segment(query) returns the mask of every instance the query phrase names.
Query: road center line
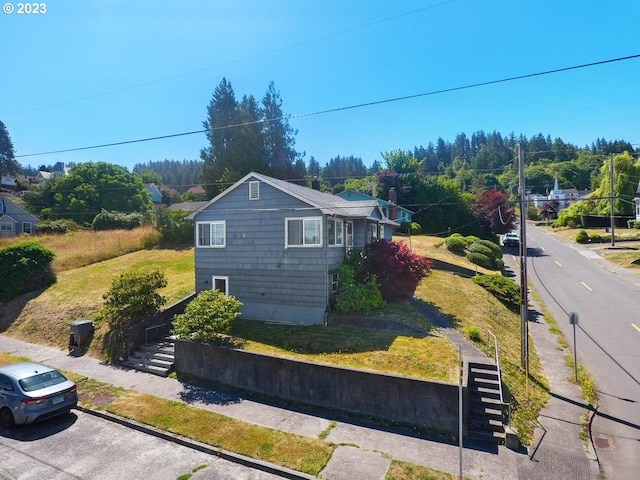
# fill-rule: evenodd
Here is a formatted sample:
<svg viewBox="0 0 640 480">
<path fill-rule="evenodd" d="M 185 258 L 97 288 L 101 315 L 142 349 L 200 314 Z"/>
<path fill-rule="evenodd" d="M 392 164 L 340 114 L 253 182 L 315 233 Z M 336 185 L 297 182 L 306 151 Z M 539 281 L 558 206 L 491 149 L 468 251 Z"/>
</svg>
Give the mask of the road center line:
<svg viewBox="0 0 640 480">
<path fill-rule="evenodd" d="M 640 331 L 640 327 L 639 327 L 633 323 L 630 324 L 633 326 L 639 333 Z"/>
<path fill-rule="evenodd" d="M 562 264 L 556 260 L 554 261 L 558 266 L 562 267 Z"/>
<path fill-rule="evenodd" d="M 590 291 L 593 291 L 591 287 L 589 287 L 586 283 L 582 282 L 581 283 L 582 285 Z"/>
</svg>

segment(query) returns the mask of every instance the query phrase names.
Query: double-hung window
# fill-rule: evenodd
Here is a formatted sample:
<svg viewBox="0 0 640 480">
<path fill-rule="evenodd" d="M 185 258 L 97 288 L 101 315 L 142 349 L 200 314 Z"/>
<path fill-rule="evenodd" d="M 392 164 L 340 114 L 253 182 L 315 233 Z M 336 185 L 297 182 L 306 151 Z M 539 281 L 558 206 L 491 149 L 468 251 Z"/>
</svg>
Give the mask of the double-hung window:
<svg viewBox="0 0 640 480">
<path fill-rule="evenodd" d="M 213 221 L 211 222 L 197 222 L 197 246 L 200 247 L 223 248 L 226 246 L 226 221 Z"/>
<path fill-rule="evenodd" d="M 328 244 L 334 246 L 342 246 L 344 241 L 344 221 L 337 219 L 328 219 Z"/>
<path fill-rule="evenodd" d="M 316 247 L 322 245 L 322 230 L 321 217 L 310 217 L 308 218 L 289 218 L 285 219 L 285 247 Z"/>
</svg>

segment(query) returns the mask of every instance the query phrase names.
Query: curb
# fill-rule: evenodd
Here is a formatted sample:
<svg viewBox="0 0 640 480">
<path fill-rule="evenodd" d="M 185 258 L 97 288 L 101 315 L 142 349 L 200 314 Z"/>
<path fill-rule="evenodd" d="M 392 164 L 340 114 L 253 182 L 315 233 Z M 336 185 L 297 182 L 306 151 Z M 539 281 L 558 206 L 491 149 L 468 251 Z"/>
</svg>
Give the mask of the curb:
<svg viewBox="0 0 640 480">
<path fill-rule="evenodd" d="M 316 480 L 317 477 L 273 464 L 230 452 L 168 432 L 131 420 L 110 413 L 105 411 L 100 411 L 87 408 L 77 405 L 75 409 L 82 412 L 135 430 L 195 450 L 232 462 L 284 478 L 292 480 Z"/>
</svg>

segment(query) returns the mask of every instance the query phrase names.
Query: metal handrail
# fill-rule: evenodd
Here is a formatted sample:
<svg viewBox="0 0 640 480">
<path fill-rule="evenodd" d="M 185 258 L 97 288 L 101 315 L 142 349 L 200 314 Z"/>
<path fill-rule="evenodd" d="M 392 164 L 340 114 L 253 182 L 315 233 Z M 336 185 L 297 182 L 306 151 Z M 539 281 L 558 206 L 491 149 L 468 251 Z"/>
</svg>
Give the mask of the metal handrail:
<svg viewBox="0 0 640 480">
<path fill-rule="evenodd" d="M 496 335 L 489 331 L 488 330 L 488 334 L 492 336 L 494 340 L 495 357 L 497 369 L 499 385 L 500 401 L 503 406 L 505 405 L 503 395 L 502 382 L 500 365 L 500 361 L 498 351 L 498 341 Z"/>
<path fill-rule="evenodd" d="M 148 344 L 148 331 L 157 328 L 162 327 L 167 325 L 169 323 L 165 323 L 161 324 L 150 327 L 145 328 L 145 346 L 149 345 Z"/>
</svg>

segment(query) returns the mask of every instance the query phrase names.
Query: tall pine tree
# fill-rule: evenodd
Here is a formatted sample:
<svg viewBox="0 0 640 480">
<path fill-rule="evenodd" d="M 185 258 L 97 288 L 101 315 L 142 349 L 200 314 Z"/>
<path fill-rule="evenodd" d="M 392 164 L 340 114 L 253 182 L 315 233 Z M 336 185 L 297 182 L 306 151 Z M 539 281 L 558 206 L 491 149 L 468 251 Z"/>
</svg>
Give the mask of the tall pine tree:
<svg viewBox="0 0 640 480">
<path fill-rule="evenodd" d="M 10 175 L 16 175 L 19 168 L 19 164 L 15 159 L 14 148 L 8 131 L 4 123 L 0 120 L 0 176 L 7 174 Z"/>
</svg>

